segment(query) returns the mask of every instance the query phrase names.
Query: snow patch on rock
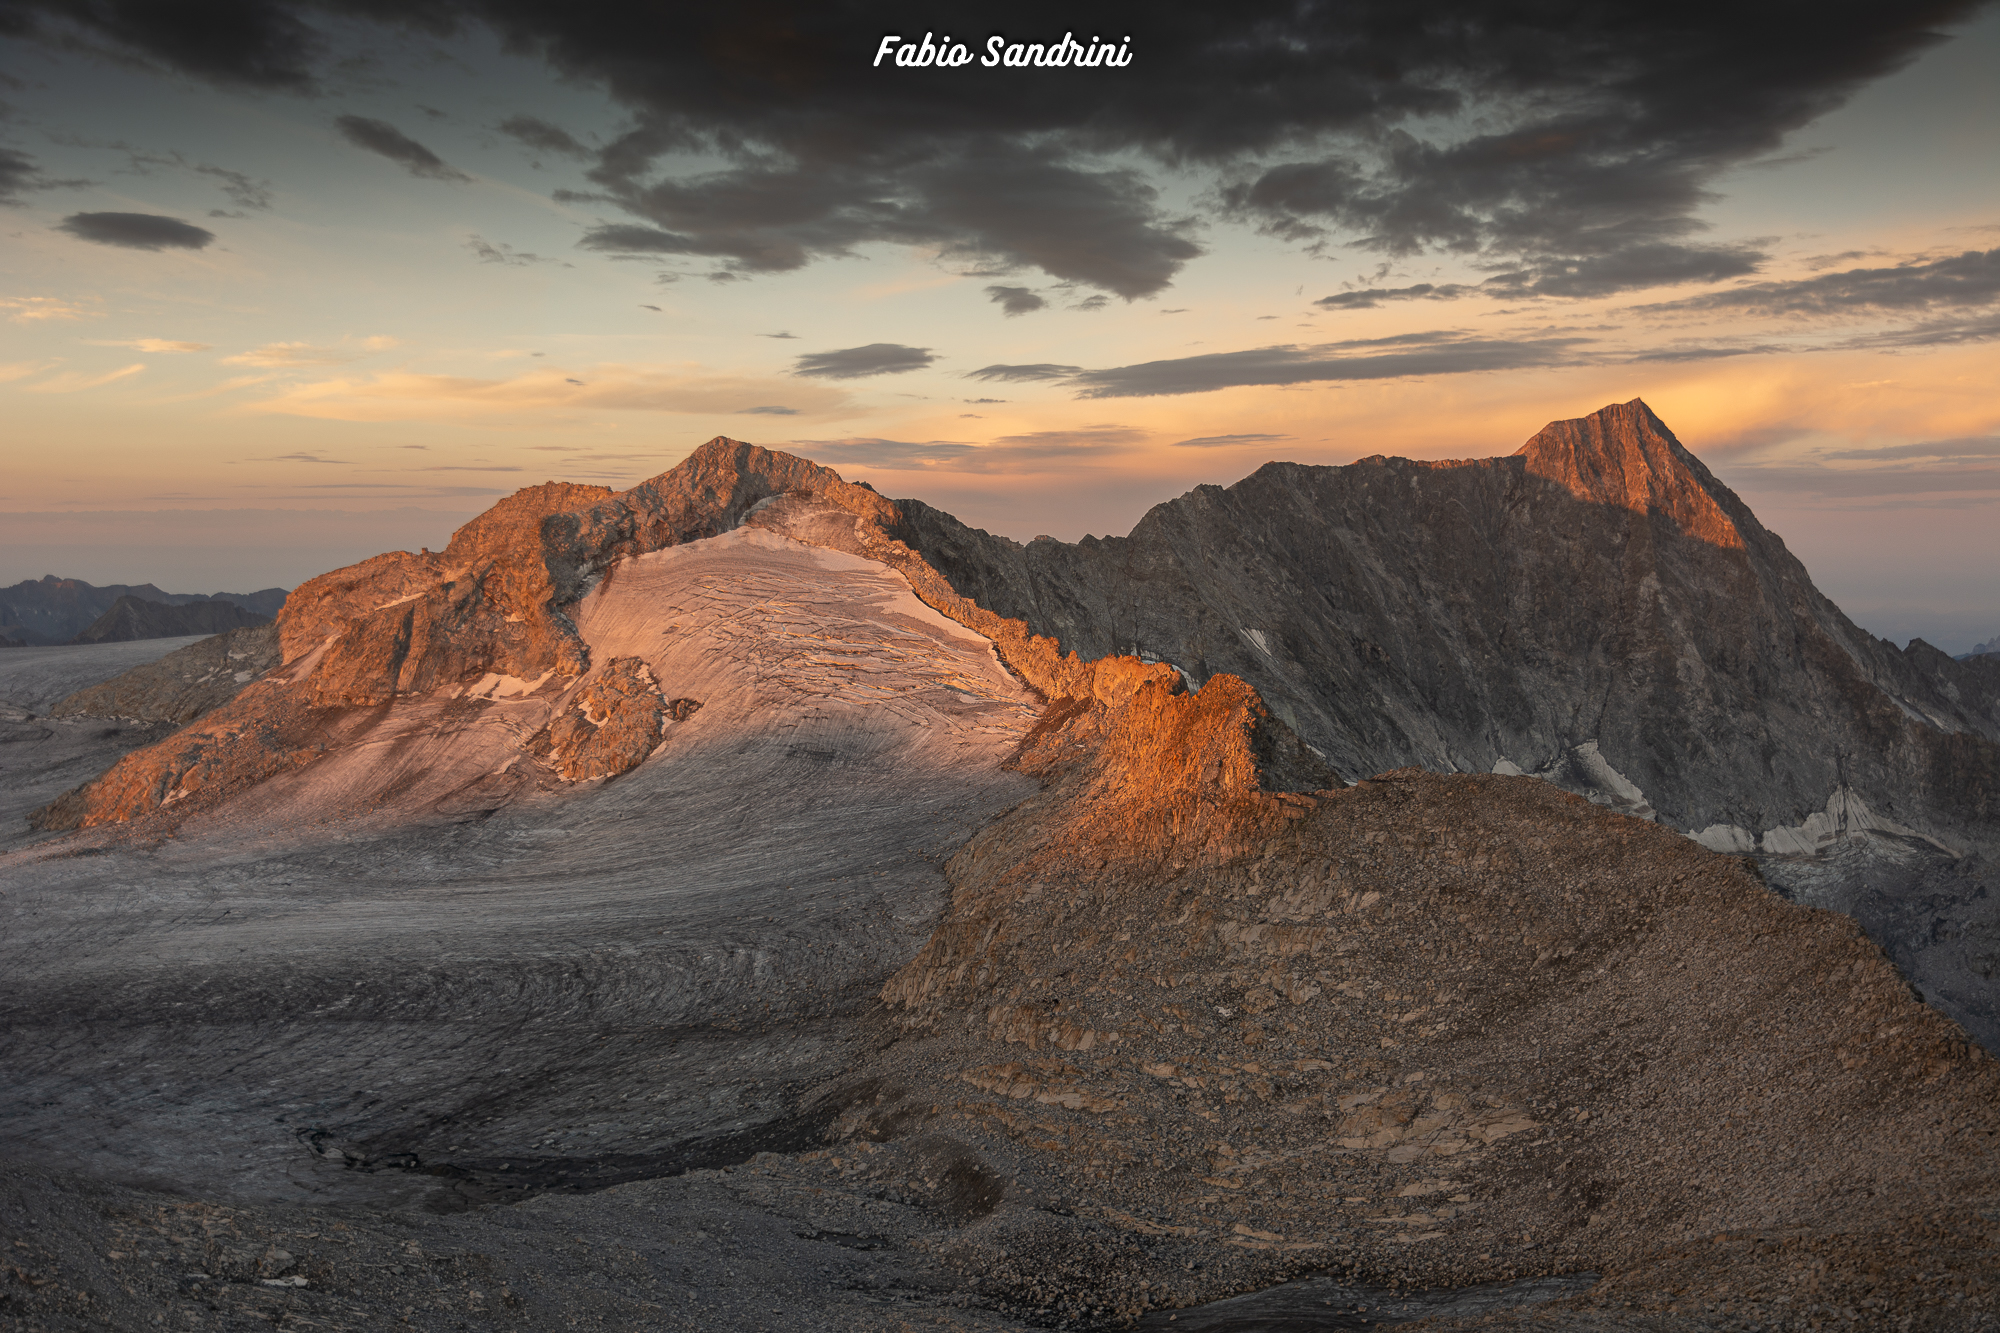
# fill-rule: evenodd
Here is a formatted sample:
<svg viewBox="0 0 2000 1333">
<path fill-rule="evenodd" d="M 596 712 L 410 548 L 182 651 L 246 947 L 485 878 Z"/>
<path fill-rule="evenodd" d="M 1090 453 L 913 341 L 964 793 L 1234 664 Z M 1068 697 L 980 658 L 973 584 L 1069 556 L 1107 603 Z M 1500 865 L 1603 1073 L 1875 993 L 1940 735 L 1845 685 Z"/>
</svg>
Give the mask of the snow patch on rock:
<svg viewBox="0 0 2000 1333">
<path fill-rule="evenodd" d="M 1697 832 L 1691 832 L 1686 836 L 1712 851 L 1725 854 L 1749 854 L 1757 849 L 1757 836 L 1744 827 L 1728 824 L 1713 824 Z"/>
<path fill-rule="evenodd" d="M 1594 738 L 1560 752 L 1554 760 L 1538 770 L 1528 771 L 1503 756 L 1495 761 L 1491 771 L 1499 775 L 1537 777 L 1584 797 L 1594 803 L 1637 818 L 1654 821 L 1658 815 L 1639 788 L 1609 763 L 1600 752 L 1598 742 Z"/>
<path fill-rule="evenodd" d="M 1871 834 L 1896 838 L 1920 839 L 1955 856 L 1951 849 L 1933 839 L 1875 813 L 1860 796 L 1844 786 L 1835 789 L 1828 799 L 1825 809 L 1809 815 L 1798 825 L 1765 830 L 1761 840 L 1761 850 L 1768 854 L 1789 855 L 1817 855 L 1844 837 L 1865 837 Z"/>
<path fill-rule="evenodd" d="M 485 674 L 481 679 L 464 689 L 462 697 L 474 699 L 491 699 L 496 700 L 518 698 L 531 695 L 555 674 L 551 669 L 533 680 L 525 680 L 515 676 L 492 673 Z"/>
</svg>

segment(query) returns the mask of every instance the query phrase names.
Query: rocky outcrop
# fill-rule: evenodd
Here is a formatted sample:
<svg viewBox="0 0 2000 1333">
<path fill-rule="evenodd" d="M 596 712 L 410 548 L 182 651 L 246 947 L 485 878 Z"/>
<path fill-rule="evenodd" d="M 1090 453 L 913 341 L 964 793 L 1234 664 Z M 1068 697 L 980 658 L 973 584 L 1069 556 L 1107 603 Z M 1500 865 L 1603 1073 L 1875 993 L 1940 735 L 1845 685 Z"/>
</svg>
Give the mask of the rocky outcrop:
<svg viewBox="0 0 2000 1333">
<path fill-rule="evenodd" d="M 1115 1250 L 1093 1284 L 1057 1283 L 1013 1235 L 1033 1213 L 1018 1205 L 965 1232 L 953 1250 L 985 1296 L 1037 1308 L 1081 1290 L 1125 1317 L 1198 1303 L 1305 1272 L 1333 1271 L 1355 1282 L 1444 1288 L 1546 1273 L 1603 1273 L 1573 1318 L 1698 1303 L 1715 1326 L 1783 1326 L 1824 1309 L 1893 1310 L 1913 1328 L 1948 1330 L 1994 1301 L 1987 1201 L 2000 1195 L 2000 1064 L 1918 1000 L 1850 919 L 1773 896 L 1746 862 L 1527 778 L 1395 771 L 1348 788 L 1274 793 L 1254 778 L 1255 693 L 1225 674 L 1191 696 L 1156 678 L 1090 722 L 1094 737 L 1065 747 L 1057 722 L 1031 746 L 1048 786 L 972 839 L 947 867 L 954 903 L 923 952 L 882 993 L 906 1034 L 825 1094 L 844 1110 L 836 1153 L 889 1191 L 945 1144 L 1004 1185 L 995 1195 L 1043 1207 L 1044 1247 Z"/>
<path fill-rule="evenodd" d="M 246 611 L 233 603 L 207 600 L 171 605 L 128 595 L 119 597 L 103 614 L 75 637 L 74 643 L 118 642 L 197 635 L 212 635 L 271 623 L 271 618 Z"/>
<path fill-rule="evenodd" d="M 234 629 L 175 651 L 104 682 L 72 693 L 54 704 L 49 713 L 53 717 L 94 716 L 183 725 L 229 702 L 247 685 L 279 663 L 279 643 L 275 624 L 268 621 L 252 627 Z"/>
<path fill-rule="evenodd" d="M 530 752 L 544 758 L 564 780 L 572 782 L 617 776 L 637 767 L 660 742 L 668 724 L 685 720 L 701 707 L 699 701 L 681 697 L 670 702 L 662 697 L 657 680 L 644 661 L 635 657 L 611 658 L 574 696 L 569 706 L 530 743 Z"/>
</svg>

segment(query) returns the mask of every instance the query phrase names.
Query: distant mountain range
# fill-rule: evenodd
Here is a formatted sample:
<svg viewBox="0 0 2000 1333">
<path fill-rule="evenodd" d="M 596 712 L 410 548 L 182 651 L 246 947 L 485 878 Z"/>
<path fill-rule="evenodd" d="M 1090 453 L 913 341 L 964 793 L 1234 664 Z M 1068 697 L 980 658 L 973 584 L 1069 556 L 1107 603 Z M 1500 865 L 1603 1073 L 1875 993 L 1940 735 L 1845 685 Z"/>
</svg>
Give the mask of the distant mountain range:
<svg viewBox="0 0 2000 1333">
<path fill-rule="evenodd" d="M 94 586 L 85 581 L 48 575 L 38 580 L 26 580 L 0 590 L 0 637 L 10 644 L 34 646 L 179 636 L 200 633 L 215 633 L 275 617 L 286 599 L 287 590 L 275 587 L 249 593 L 186 594 L 165 592 L 152 584 Z M 235 619 L 209 627 L 199 616 L 186 622 L 157 612 L 132 611 L 117 623 L 133 628 L 150 627 L 147 632 L 98 631 L 98 623 L 123 597 L 173 609 L 196 603 L 229 603 L 259 619 Z"/>
<path fill-rule="evenodd" d="M 219 634 L 229 630 L 269 624 L 273 617 L 255 613 L 232 601 L 215 599 L 188 602 L 176 605 L 128 595 L 120 598 L 71 642 L 82 644 Z"/>
<path fill-rule="evenodd" d="M 1975 657 L 1985 655 L 2000 655 L 2000 635 L 1996 635 L 1993 639 L 1986 642 L 1974 645 L 1968 653 L 1961 655 L 1957 660 L 1963 661 Z"/>
</svg>

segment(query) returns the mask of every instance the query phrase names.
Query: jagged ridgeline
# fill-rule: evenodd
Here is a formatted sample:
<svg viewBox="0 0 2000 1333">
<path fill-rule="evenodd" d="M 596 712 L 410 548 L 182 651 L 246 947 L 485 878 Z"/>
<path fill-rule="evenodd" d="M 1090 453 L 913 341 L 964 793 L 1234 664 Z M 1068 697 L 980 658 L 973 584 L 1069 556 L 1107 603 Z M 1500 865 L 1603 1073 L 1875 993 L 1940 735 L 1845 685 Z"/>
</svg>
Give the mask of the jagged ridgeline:
<svg viewBox="0 0 2000 1333">
<path fill-rule="evenodd" d="M 629 492 L 555 483 L 523 490 L 460 529 L 443 552 L 389 553 L 308 582 L 273 624 L 186 649 L 73 704 L 191 722 L 37 812 L 66 837 L 16 854 L 46 916 L 97 909 L 97 881 L 190 868 L 160 893 L 236 894 L 201 976 L 161 967 L 150 925 L 110 948 L 18 949 L 21 1122 L 65 1143 L 104 1108 L 159 1132 L 103 1134 L 192 1161 L 168 1112 L 98 1095 L 98 1077 L 178 1041 L 225 1123 L 271 1134 L 264 1088 L 285 1088 L 318 1166 L 346 1174 L 417 1170 L 504 1197 L 543 1181 L 652 1179 L 725 1143 L 780 1143 L 749 1171 L 812 1199 L 898 1200 L 938 1290 L 1049 1320 L 1149 1318 L 1314 1270 L 1435 1288 L 1553 1273 L 1604 1273 L 1576 1327 L 1706 1329 L 1717 1320 L 1790 1328 L 1839 1310 L 1917 1311 L 1926 1330 L 1990 1309 L 2000 1118 L 1994 1011 L 1997 662 L 1884 644 L 1845 619 L 1776 539 L 1637 401 L 1549 427 L 1511 458 L 1266 468 L 1156 507 L 1126 539 L 1016 544 L 787 455 L 720 438 Z M 199 988 L 238 994 L 243 1048 L 185 1040 Z"/>
<path fill-rule="evenodd" d="M 1990 1043 L 2000 1040 L 1991 986 L 2000 958 L 2000 895 L 1990 896 L 2000 759 L 2000 656 L 1957 661 L 1917 640 L 1905 651 L 1858 628 L 1821 594 L 1781 541 L 1638 400 L 1549 426 L 1511 457 L 1438 462 L 1372 457 L 1342 468 L 1270 463 L 1231 488 L 1203 487 L 1151 510 L 1128 537 L 1020 544 L 979 531 L 918 500 L 890 501 L 805 460 L 720 438 L 630 492 L 555 483 L 522 491 L 460 529 L 444 552 L 390 553 L 310 581 L 289 598 L 278 620 L 284 662 L 222 712 L 127 760 L 38 816 L 45 828 L 140 818 L 200 791 L 204 800 L 318 759 L 351 710 L 442 694 L 546 697 L 552 709 L 601 673 L 570 619 L 579 597 L 633 556 L 755 523 L 891 564 L 935 608 L 995 638 L 1012 669 L 1050 699 L 1076 696 L 1092 662 L 1129 654 L 1200 685 L 1222 673 L 1242 678 L 1317 760 L 1352 778 L 1401 767 L 1533 775 L 1692 836 L 1713 850 L 1764 855 L 1766 876 L 1793 895 L 1853 912 L 1926 992 Z M 570 772 L 609 771 L 567 727 Z M 619 753 L 644 757 L 629 735 Z"/>
</svg>

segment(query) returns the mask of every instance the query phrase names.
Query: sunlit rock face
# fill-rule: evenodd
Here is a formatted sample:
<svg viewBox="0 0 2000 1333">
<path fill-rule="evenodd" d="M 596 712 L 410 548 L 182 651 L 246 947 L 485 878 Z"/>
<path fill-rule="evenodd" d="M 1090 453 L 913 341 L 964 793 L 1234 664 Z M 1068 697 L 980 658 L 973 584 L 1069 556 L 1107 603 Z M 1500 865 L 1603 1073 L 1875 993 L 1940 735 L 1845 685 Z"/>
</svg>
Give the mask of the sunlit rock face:
<svg viewBox="0 0 2000 1333">
<path fill-rule="evenodd" d="M 906 500 L 898 533 L 961 593 L 1088 658 L 1117 651 L 1171 663 L 1195 681 L 1236 674 L 1334 768 L 1357 777 L 1412 765 L 1439 772 L 1535 773 L 1611 808 L 1656 820 L 1717 848 L 1766 855 L 1766 876 L 1804 898 L 1854 911 L 1927 993 L 1992 1044 L 2000 1044 L 1993 978 L 2000 973 L 2000 669 L 1981 657 L 1958 663 L 1920 642 L 1903 651 L 1860 630 L 1814 588 L 1803 567 L 1647 408 L 1637 400 L 1549 426 L 1513 456 L 1439 463 L 1375 457 L 1340 468 L 1271 463 L 1232 487 L 1202 487 L 1149 512 L 1128 537 L 1015 545 Z"/>
</svg>

